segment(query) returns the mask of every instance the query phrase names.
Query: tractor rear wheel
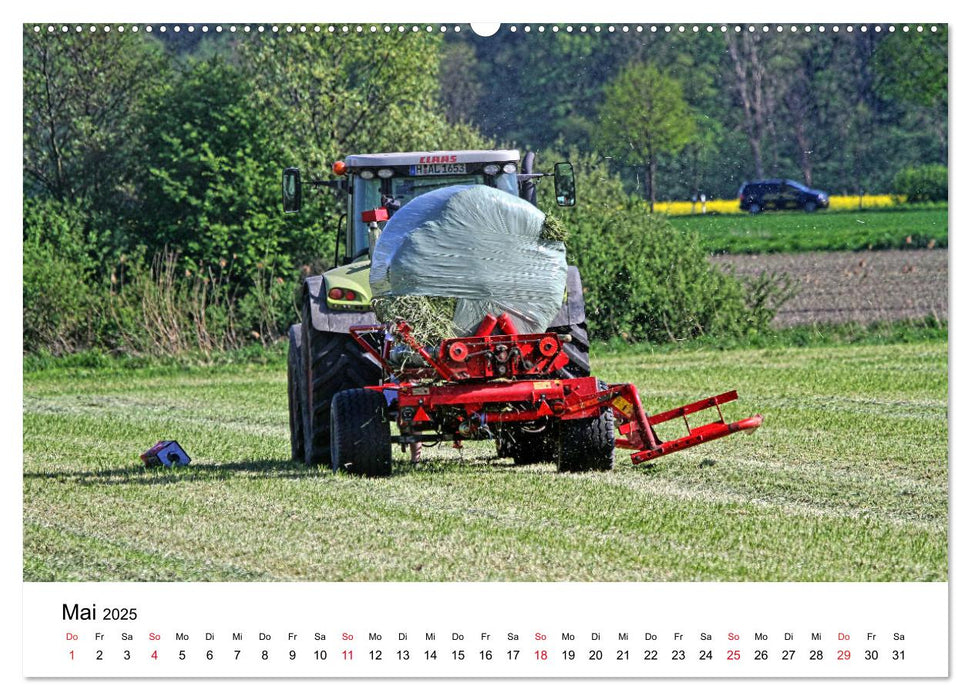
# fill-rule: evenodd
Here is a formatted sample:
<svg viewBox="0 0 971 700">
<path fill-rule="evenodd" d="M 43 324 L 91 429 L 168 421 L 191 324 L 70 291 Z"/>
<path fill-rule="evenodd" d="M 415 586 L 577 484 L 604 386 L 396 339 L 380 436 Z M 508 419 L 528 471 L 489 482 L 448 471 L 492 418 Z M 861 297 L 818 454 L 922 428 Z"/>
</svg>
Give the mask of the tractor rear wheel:
<svg viewBox="0 0 971 700">
<path fill-rule="evenodd" d="M 289 330 L 289 345 L 287 371 L 288 381 L 288 400 L 291 446 L 291 461 L 303 462 L 305 454 L 305 449 L 303 429 L 302 403 L 303 395 L 302 330 L 300 324 L 293 324 Z"/>
<path fill-rule="evenodd" d="M 392 449 L 390 426 L 386 416 L 386 402 L 383 394 L 373 390 L 363 389 L 348 389 L 334 395 L 330 415 L 330 448 L 332 469 L 336 472 L 342 469 L 352 474 L 373 477 L 387 476 L 391 474 Z"/>
<path fill-rule="evenodd" d="M 331 404 L 333 397 L 342 390 L 379 384 L 382 375 L 378 367 L 367 358 L 364 352 L 349 334 L 320 331 L 314 328 L 311 319 L 309 294 L 303 304 L 302 342 L 303 400 L 302 407 L 304 450 L 304 459 L 308 465 L 325 464 L 330 462 L 330 423 Z"/>
<path fill-rule="evenodd" d="M 582 283 L 578 269 L 572 266 L 567 270 L 567 298 L 560 310 L 552 321 L 547 331 L 571 335 L 571 340 L 563 345 L 563 350 L 569 360 L 568 364 L 555 372 L 559 378 L 573 378 L 590 376 L 589 339 L 586 321 Z"/>
<path fill-rule="evenodd" d="M 567 334 L 571 335 L 571 341 L 563 344 L 563 351 L 569 359 L 569 363 L 557 371 L 557 376 L 561 378 L 574 378 L 590 376 L 589 339 L 585 322 L 566 326 L 549 328 L 547 332 L 555 332 L 559 334 Z"/>
<path fill-rule="evenodd" d="M 614 469 L 614 423 L 612 410 L 606 407 L 597 417 L 560 421 L 559 430 L 559 448 L 557 466 L 558 471 L 565 472 L 604 471 Z"/>
</svg>

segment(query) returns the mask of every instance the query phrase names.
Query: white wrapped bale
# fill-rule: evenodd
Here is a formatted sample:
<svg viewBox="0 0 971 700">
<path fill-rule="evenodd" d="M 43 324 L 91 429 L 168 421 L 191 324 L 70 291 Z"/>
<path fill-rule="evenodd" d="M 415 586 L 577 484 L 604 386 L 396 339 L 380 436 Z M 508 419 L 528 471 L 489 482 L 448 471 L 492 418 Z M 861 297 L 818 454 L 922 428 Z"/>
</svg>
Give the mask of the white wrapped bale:
<svg viewBox="0 0 971 700">
<path fill-rule="evenodd" d="M 394 297 L 418 296 L 456 299 L 454 325 L 460 334 L 471 334 L 486 314 L 509 313 L 521 333 L 543 332 L 562 305 L 566 281 L 567 268 L 564 243 L 543 238 L 544 214 L 526 201 L 497 189 L 480 185 L 463 185 L 439 189 L 416 197 L 392 216 L 378 239 L 372 258 L 370 282 L 375 299 Z"/>
</svg>

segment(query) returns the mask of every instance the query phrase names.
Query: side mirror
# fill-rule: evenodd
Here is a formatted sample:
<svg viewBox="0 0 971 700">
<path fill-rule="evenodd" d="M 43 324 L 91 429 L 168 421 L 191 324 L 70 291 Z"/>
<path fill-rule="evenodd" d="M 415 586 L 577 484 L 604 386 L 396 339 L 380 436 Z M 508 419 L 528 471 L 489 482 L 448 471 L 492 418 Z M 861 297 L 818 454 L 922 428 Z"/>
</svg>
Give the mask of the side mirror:
<svg viewBox="0 0 971 700">
<path fill-rule="evenodd" d="M 576 191 L 574 174 L 572 164 L 568 162 L 561 162 L 554 165 L 554 185 L 556 202 L 558 206 L 574 206 L 576 202 Z"/>
<path fill-rule="evenodd" d="M 284 213 L 291 213 L 299 211 L 302 203 L 302 187 L 301 183 L 300 172 L 298 168 L 290 167 L 283 171 L 282 187 L 283 203 Z"/>
</svg>

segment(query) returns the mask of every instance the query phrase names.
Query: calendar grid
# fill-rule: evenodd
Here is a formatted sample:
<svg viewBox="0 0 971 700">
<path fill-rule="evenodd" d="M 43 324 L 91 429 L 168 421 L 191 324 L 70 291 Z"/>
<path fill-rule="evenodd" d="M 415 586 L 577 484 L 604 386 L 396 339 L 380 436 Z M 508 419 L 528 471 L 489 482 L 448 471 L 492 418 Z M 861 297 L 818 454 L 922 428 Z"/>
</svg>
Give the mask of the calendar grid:
<svg viewBox="0 0 971 700">
<path fill-rule="evenodd" d="M 24 674 L 30 677 L 937 677 L 948 676 L 947 584 L 675 584 L 471 583 L 467 584 L 297 583 L 219 584 L 79 584 L 25 584 Z"/>
</svg>

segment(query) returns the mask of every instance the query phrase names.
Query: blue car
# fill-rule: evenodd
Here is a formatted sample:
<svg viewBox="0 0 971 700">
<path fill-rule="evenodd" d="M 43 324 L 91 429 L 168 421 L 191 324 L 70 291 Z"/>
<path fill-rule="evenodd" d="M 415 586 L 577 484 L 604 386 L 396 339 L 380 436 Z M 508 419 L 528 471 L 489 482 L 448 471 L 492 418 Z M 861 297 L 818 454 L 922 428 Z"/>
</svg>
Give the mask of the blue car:
<svg viewBox="0 0 971 700">
<path fill-rule="evenodd" d="M 805 185 L 792 180 L 782 179 L 770 179 L 743 183 L 739 191 L 739 205 L 741 210 L 756 214 L 769 209 L 802 209 L 807 212 L 812 212 L 829 206 L 829 197 L 825 192 L 810 188 Z"/>
</svg>

